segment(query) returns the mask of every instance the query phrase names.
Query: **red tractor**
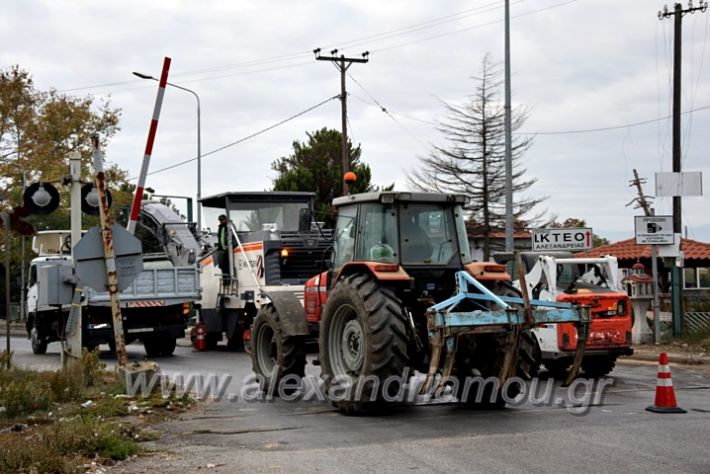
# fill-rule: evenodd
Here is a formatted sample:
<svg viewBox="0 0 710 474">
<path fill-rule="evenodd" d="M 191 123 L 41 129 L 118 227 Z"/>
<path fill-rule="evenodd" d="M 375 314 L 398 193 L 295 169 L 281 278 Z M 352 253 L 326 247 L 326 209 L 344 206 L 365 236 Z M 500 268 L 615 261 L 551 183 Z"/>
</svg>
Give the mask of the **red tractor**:
<svg viewBox="0 0 710 474">
<path fill-rule="evenodd" d="M 317 337 L 322 375 L 328 392 L 347 381 L 347 387 L 367 380 L 362 390 L 340 396 L 334 402 L 343 413 L 359 413 L 388 403 L 390 392 L 398 390 L 415 371 L 428 375 L 421 392 L 436 386 L 443 387 L 447 380 L 476 376 L 497 377 L 501 382 L 489 398 L 496 406 L 503 403 L 500 391 L 503 381 L 515 375 L 528 379 L 536 374 L 539 364 L 539 355 L 529 328 L 542 322 L 565 321 L 579 323 L 587 314 L 569 305 L 543 304 L 556 307 L 554 311 L 533 310 L 513 287 L 503 265 L 490 262 L 473 262 L 464 225 L 464 196 L 430 193 L 379 192 L 347 196 L 333 200 L 338 212 L 334 233 L 332 258 L 329 269 L 306 282 L 302 302 L 294 293 L 274 292 L 265 295 L 272 301 L 260 309 L 252 327 L 252 354 L 253 368 L 263 386 L 271 386 L 288 375 L 303 376 L 306 362 L 306 345 Z M 400 382 L 384 383 L 398 378 Z"/>
</svg>

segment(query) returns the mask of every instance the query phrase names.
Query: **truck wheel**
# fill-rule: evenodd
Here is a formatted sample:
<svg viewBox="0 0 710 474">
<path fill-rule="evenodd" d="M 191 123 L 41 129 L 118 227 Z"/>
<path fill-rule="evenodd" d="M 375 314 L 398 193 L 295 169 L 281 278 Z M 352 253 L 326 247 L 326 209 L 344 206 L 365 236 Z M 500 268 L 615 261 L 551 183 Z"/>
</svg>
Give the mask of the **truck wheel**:
<svg viewBox="0 0 710 474">
<path fill-rule="evenodd" d="M 320 352 L 319 357 L 326 389 L 334 404 L 342 412 L 349 415 L 360 414 L 384 405 L 383 382 L 390 377 L 402 377 L 408 364 L 408 349 L 407 322 L 399 300 L 391 290 L 382 287 L 367 274 L 354 274 L 338 282 L 330 293 L 324 311 L 320 329 Z M 400 391 L 400 384 L 407 381 L 395 379 L 395 383 L 387 383 L 388 395 L 393 396 Z"/>
<path fill-rule="evenodd" d="M 561 379 L 565 377 L 570 366 L 572 362 L 570 359 L 556 359 L 554 360 L 546 360 L 544 363 L 545 367 L 552 377 L 556 379 Z"/>
<path fill-rule="evenodd" d="M 205 345 L 206 349 L 212 351 L 217 349 L 218 344 L 221 334 L 216 332 L 209 332 L 205 334 Z"/>
<path fill-rule="evenodd" d="M 38 327 L 37 328 L 36 324 L 31 327 L 30 336 L 31 344 L 33 353 L 39 355 L 46 353 L 48 344 L 45 338 L 40 335 Z"/>
<path fill-rule="evenodd" d="M 172 356 L 176 348 L 176 338 L 169 338 L 161 340 L 160 348 L 162 356 Z"/>
<path fill-rule="evenodd" d="M 305 374 L 306 355 L 304 338 L 283 335 L 280 324 L 278 323 L 276 311 L 273 305 L 263 305 L 259 311 L 254 321 L 251 344 L 252 348 L 251 356 L 254 373 L 258 376 L 261 389 L 266 392 L 273 387 L 273 396 L 278 394 L 278 384 L 282 378 L 288 375 L 295 375 L 302 378 Z"/>
<path fill-rule="evenodd" d="M 174 338 L 163 339 L 153 338 L 143 340 L 143 342 L 146 353 L 149 357 L 170 356 L 173 354 L 176 347 L 176 339 Z"/>
<path fill-rule="evenodd" d="M 587 377 L 597 378 L 607 375 L 614 369 L 616 361 L 616 357 L 610 356 L 604 357 L 584 357 L 582 363 L 582 368 Z"/>
<path fill-rule="evenodd" d="M 150 338 L 152 339 L 147 339 L 143 340 L 143 343 L 146 354 L 150 357 L 156 357 L 161 355 L 160 346 L 160 342 L 158 339 L 154 339 Z"/>
</svg>

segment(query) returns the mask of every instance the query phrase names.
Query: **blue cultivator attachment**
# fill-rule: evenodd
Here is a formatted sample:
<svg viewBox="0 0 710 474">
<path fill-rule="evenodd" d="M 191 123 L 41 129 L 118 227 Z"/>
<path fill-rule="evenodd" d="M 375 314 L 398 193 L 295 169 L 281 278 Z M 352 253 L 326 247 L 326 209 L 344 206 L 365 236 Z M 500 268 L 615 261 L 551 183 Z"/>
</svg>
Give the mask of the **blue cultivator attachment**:
<svg viewBox="0 0 710 474">
<path fill-rule="evenodd" d="M 483 333 L 507 333 L 504 362 L 498 380 L 501 385 L 515 373 L 515 363 L 520 332 L 542 324 L 559 323 L 576 323 L 578 335 L 577 351 L 565 384 L 571 383 L 579 370 L 588 334 L 591 318 L 589 308 L 570 304 L 527 299 L 524 280 L 520 282 L 524 297 L 516 297 L 496 295 L 465 271 L 456 272 L 457 294 L 427 309 L 427 322 L 431 351 L 430 365 L 426 380 L 419 393 L 425 393 L 429 390 L 439 370 L 442 352 L 445 348 L 446 355 L 441 373 L 443 383 L 451 375 L 455 358 L 457 337 L 461 335 Z M 469 292 L 469 285 L 475 287 L 479 292 Z"/>
</svg>

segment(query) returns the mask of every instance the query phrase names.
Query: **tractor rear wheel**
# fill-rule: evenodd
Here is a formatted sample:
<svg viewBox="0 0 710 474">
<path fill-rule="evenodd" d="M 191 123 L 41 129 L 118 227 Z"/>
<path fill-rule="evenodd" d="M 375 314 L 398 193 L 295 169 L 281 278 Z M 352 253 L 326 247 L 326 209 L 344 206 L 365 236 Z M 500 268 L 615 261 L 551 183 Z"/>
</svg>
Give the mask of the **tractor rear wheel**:
<svg viewBox="0 0 710 474">
<path fill-rule="evenodd" d="M 392 291 L 383 287 L 368 274 L 353 274 L 338 282 L 330 293 L 322 318 L 320 332 L 320 362 L 327 392 L 336 407 L 342 412 L 349 415 L 361 414 L 381 407 L 396 397 L 406 381 L 401 379 L 406 373 L 405 369 L 408 365 L 408 349 L 407 322 L 400 301 Z"/>
<path fill-rule="evenodd" d="M 251 343 L 251 355 L 253 370 L 258 377 L 260 389 L 273 395 L 278 395 L 278 384 L 282 378 L 288 375 L 304 376 L 306 361 L 305 341 L 303 337 L 287 336 L 283 335 L 281 326 L 278 322 L 275 308 L 271 305 L 263 305 L 254 320 Z"/>
<path fill-rule="evenodd" d="M 528 329 L 523 329 L 519 335 L 517 343 L 517 351 L 516 376 L 523 378 L 525 380 L 530 380 L 538 375 L 541 363 L 541 351 L 536 337 L 532 331 Z M 507 282 L 497 282 L 493 289 L 494 293 L 499 296 L 503 296 L 521 298 L 522 295 L 520 291 Z M 520 311 L 523 311 L 523 305 L 519 304 L 512 304 L 512 306 Z"/>
<path fill-rule="evenodd" d="M 508 341 L 507 333 L 497 334 L 469 336 L 459 347 L 456 373 L 459 377 L 459 399 L 463 398 L 463 403 L 471 407 L 480 408 L 502 408 L 506 405 L 502 392 L 503 387 L 499 380 L 498 393 L 493 395 L 493 385 L 483 385 L 481 394 L 471 393 L 462 393 L 466 386 L 466 377 L 479 376 L 484 378 L 499 377 L 505 360 L 506 349 Z M 524 329 L 519 332 L 516 345 L 517 349 L 514 362 L 515 370 L 514 375 L 524 380 L 530 380 L 538 375 L 541 362 L 541 352 L 535 336 L 529 329 Z M 496 282 L 492 290 L 496 295 L 521 298 L 520 292 L 507 282 Z M 506 395 L 510 398 L 517 396 L 520 391 L 519 385 L 510 383 Z M 522 310 L 522 305 L 512 304 L 517 309 Z"/>
</svg>

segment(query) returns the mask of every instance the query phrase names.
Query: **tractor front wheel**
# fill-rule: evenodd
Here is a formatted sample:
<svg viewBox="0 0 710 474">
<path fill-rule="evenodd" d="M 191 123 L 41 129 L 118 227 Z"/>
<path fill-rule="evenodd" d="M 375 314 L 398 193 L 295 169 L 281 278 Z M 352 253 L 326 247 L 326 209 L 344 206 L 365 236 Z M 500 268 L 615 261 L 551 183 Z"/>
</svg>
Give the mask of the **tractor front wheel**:
<svg viewBox="0 0 710 474">
<path fill-rule="evenodd" d="M 255 319 L 251 333 L 251 355 L 253 370 L 258 377 L 260 388 L 264 391 L 269 391 L 273 396 L 278 394 L 277 385 L 284 376 L 291 375 L 301 377 L 305 376 L 306 355 L 304 338 L 300 337 L 283 335 L 280 325 L 277 320 L 276 311 L 272 305 L 266 305 L 261 307 Z"/>
</svg>

